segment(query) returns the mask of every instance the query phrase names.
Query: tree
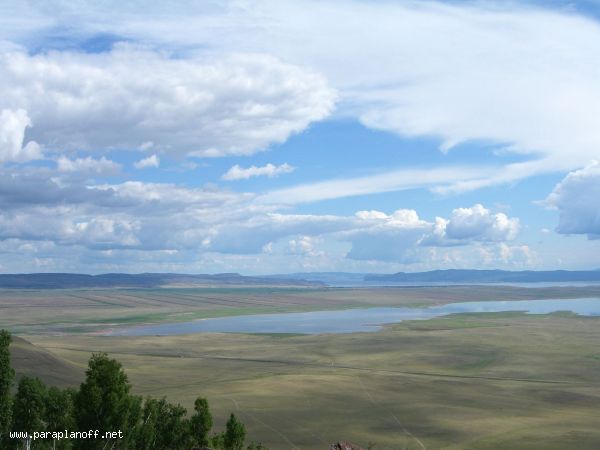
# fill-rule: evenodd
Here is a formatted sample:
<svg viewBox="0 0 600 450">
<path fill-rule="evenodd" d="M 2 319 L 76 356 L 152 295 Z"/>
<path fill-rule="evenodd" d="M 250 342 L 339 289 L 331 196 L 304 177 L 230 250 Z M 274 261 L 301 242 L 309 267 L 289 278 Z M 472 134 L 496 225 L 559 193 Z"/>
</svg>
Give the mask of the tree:
<svg viewBox="0 0 600 450">
<path fill-rule="evenodd" d="M 109 359 L 106 353 L 93 354 L 89 362 L 85 380 L 75 397 L 76 423 L 79 430 L 99 430 L 101 434 L 108 432 L 122 432 L 121 437 L 108 439 L 112 442 L 107 448 L 119 441 L 119 448 L 127 448 L 134 435 L 128 432 L 137 425 L 141 411 L 141 399 L 130 394 L 131 386 L 125 373 L 120 363 L 113 359 Z M 109 442 L 99 438 L 93 439 L 79 440 L 78 447 L 87 450 L 103 449 Z"/>
<path fill-rule="evenodd" d="M 213 425 L 213 419 L 209 407 L 207 399 L 199 397 L 195 401 L 194 407 L 195 413 L 191 419 L 191 423 L 192 433 L 197 445 L 201 447 L 209 445 L 209 433 Z"/>
<path fill-rule="evenodd" d="M 12 406 L 11 389 L 14 378 L 14 371 L 11 366 L 9 346 L 11 342 L 11 336 L 9 332 L 5 330 L 0 330 L 0 447 L 4 448 L 8 446 L 8 437 L 12 420 Z"/>
<path fill-rule="evenodd" d="M 32 440 L 31 435 L 35 432 L 45 431 L 44 412 L 46 401 L 46 389 L 43 383 L 37 378 L 23 377 L 19 383 L 13 406 L 13 427 L 15 431 L 28 432 L 29 436 L 24 439 L 25 449 L 30 450 Z"/>
<path fill-rule="evenodd" d="M 187 450 L 192 447 L 193 443 L 191 432 L 190 421 L 186 418 L 187 414 L 187 410 L 179 404 L 175 405 L 168 403 L 162 398 L 161 413 L 158 422 L 158 426 L 156 430 L 159 438 L 157 444 L 156 449 L 165 450 Z"/>
<path fill-rule="evenodd" d="M 151 398 L 147 398 L 144 403 L 140 422 L 136 428 L 135 432 L 136 436 L 135 435 L 136 448 L 139 450 L 152 450 L 156 447 L 157 433 L 156 434 L 157 423 L 160 418 L 159 401 Z"/>
<path fill-rule="evenodd" d="M 232 413 L 226 425 L 226 428 L 224 436 L 224 444 L 225 450 L 243 450 L 244 443 L 246 434 L 245 426 L 239 421 L 233 413 Z"/>
<path fill-rule="evenodd" d="M 149 398 L 145 401 L 140 424 L 139 424 L 136 436 L 135 450 L 186 450 L 193 446 L 193 440 L 191 432 L 190 421 L 186 418 L 187 410 L 181 406 L 168 403 L 165 398 L 159 400 Z"/>
<path fill-rule="evenodd" d="M 220 450 L 243 450 L 246 433 L 244 426 L 232 413 L 224 431 L 207 438 L 214 423 L 207 400 L 201 397 L 196 399 L 192 417 L 187 419 L 187 410 L 180 405 L 169 404 L 165 398 L 157 399 L 147 398 L 142 407 L 142 398 L 130 394 L 131 386 L 121 364 L 104 353 L 91 355 L 85 379 L 77 392 L 71 389 L 63 390 L 53 387 L 47 389 L 38 378 L 23 377 L 19 383 L 15 397 L 10 396 L 15 373 L 10 365 L 10 333 L 0 330 L 0 449 L 14 449 L 18 442 L 9 440 L 9 430 L 31 434 L 35 432 L 63 433 L 64 431 L 99 432 L 98 437 L 87 439 L 71 439 L 67 438 L 35 442 L 35 449 L 70 450 L 74 448 L 80 450 L 187 450 L 195 445 L 205 446 L 209 444 Z M 32 447 L 32 439 L 26 435 L 23 439 L 24 448 L 28 450 Z M 264 450 L 263 445 L 251 444 L 248 450 Z M 112 432 L 117 435 L 104 438 L 105 432 Z"/>
<path fill-rule="evenodd" d="M 74 409 L 74 401 L 75 391 L 71 389 L 61 390 L 55 387 L 51 387 L 47 390 L 45 409 L 45 413 L 46 431 L 51 432 L 62 432 L 65 430 L 75 430 Z M 71 448 L 71 442 L 67 439 L 53 440 L 53 450 L 66 450 Z"/>
<path fill-rule="evenodd" d="M 209 441 L 210 441 L 210 446 L 215 449 L 218 450 L 224 450 L 225 448 L 224 439 L 225 441 L 225 433 L 223 432 L 219 432 L 221 433 L 216 433 L 212 435 Z"/>
</svg>

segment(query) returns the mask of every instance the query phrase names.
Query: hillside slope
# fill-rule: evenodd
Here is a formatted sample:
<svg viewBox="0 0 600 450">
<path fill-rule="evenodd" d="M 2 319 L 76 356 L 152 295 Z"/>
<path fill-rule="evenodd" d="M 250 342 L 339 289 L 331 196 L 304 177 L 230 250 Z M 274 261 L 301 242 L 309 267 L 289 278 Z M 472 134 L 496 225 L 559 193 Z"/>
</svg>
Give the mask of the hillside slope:
<svg viewBox="0 0 600 450">
<path fill-rule="evenodd" d="M 23 376 L 39 377 L 46 385 L 61 387 L 76 386 L 83 381 L 84 375 L 84 369 L 64 360 L 48 351 L 34 345 L 25 339 L 13 336 L 13 340 L 10 348 L 12 365 L 15 370 L 17 379 Z"/>
</svg>

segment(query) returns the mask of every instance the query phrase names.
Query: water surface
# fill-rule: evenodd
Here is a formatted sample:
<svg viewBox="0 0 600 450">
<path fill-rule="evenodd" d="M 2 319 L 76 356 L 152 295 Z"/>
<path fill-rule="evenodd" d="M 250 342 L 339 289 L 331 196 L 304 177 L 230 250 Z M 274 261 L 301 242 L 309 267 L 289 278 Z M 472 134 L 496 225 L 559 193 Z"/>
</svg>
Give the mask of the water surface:
<svg viewBox="0 0 600 450">
<path fill-rule="evenodd" d="M 546 314 L 559 311 L 569 311 L 579 315 L 590 316 L 600 316 L 600 298 L 587 298 L 583 299 L 566 299 L 511 301 L 494 301 L 454 303 L 426 308 L 408 308 L 382 307 L 321 311 L 234 316 L 204 319 L 184 322 L 129 327 L 112 330 L 107 334 L 136 336 L 153 335 L 173 335 L 204 332 L 256 333 L 300 333 L 305 334 L 371 332 L 379 330 L 382 325 L 400 322 L 406 320 L 425 320 L 450 314 L 520 311 L 531 314 Z"/>
</svg>

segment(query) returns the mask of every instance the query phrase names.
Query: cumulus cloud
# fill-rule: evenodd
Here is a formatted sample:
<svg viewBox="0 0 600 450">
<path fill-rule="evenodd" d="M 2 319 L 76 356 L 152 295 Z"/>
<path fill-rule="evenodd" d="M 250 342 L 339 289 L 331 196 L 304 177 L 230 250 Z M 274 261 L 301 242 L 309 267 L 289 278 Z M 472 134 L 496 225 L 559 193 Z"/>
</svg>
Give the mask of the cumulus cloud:
<svg viewBox="0 0 600 450">
<path fill-rule="evenodd" d="M 413 262 L 423 257 L 425 247 L 439 247 L 511 241 L 516 238 L 520 227 L 518 218 L 509 218 L 503 213 L 494 214 L 479 203 L 470 208 L 456 208 L 448 219 L 437 217 L 433 223 L 420 218 L 415 210 L 399 210 L 389 215 L 379 211 L 360 211 L 356 215 L 360 223 L 353 229 L 342 234 L 353 244 L 348 257 L 354 259 L 367 259 L 407 262 Z"/>
<path fill-rule="evenodd" d="M 433 222 L 422 220 L 414 210 L 401 209 L 389 214 L 375 210 L 358 212 L 353 216 L 319 215 L 299 215 L 275 213 L 255 213 L 234 224 L 223 224 L 215 226 L 203 243 L 204 249 L 216 252 L 238 254 L 256 254 L 264 252 L 265 248 L 273 249 L 272 244 L 289 236 L 297 236 L 287 242 L 288 252 L 317 255 L 314 245 L 317 239 L 349 243 L 351 247 L 346 256 L 350 259 L 411 263 L 427 257 L 427 248 L 456 246 L 485 245 L 507 242 L 515 239 L 519 229 L 519 219 L 508 217 L 502 213 L 495 214 L 480 205 L 454 210 L 449 219 L 438 218 Z"/>
<path fill-rule="evenodd" d="M 75 176 L 76 172 L 62 172 L 58 168 L 25 168 L 9 171 L 0 168 L 0 240 L 15 239 L 34 241 L 51 241 L 60 246 L 79 246 L 91 249 L 115 249 L 124 248 L 153 251 L 174 249 L 199 248 L 217 225 L 233 222 L 260 212 L 250 204 L 253 196 L 249 194 L 226 192 L 213 188 L 187 188 L 171 184 L 147 183 L 130 181 L 114 184 L 95 184 L 84 176 Z M 64 168 L 75 171 L 78 166 L 88 167 L 90 162 L 84 161 L 63 161 Z M 264 213 L 270 209 L 263 208 Z"/>
<path fill-rule="evenodd" d="M 25 132 L 26 128 L 33 125 L 26 111 L 22 109 L 13 110 L 9 109 L 2 109 L 0 113 L 0 163 L 5 162 L 24 162 L 36 159 L 42 158 L 42 153 L 38 144 L 34 141 L 28 141 L 24 146 Z"/>
<path fill-rule="evenodd" d="M 265 176 L 272 178 L 282 174 L 294 172 L 295 168 L 294 167 L 286 163 L 277 166 L 269 163 L 264 166 L 257 166 L 253 165 L 247 168 L 243 168 L 236 164 L 229 169 L 221 178 L 228 181 L 235 180 L 248 179 L 252 177 Z"/>
<path fill-rule="evenodd" d="M 205 243 L 206 248 L 223 253 L 230 253 L 247 254 L 260 253 L 266 245 L 279 239 L 294 235 L 317 236 L 349 229 L 353 223 L 353 218 L 349 217 L 332 215 L 306 215 L 283 214 L 274 212 L 265 214 L 258 213 L 236 223 L 229 224 L 225 223 L 213 229 L 213 235 Z"/>
<path fill-rule="evenodd" d="M 535 253 L 526 245 L 519 245 L 511 246 L 501 242 L 498 246 L 499 259 L 504 263 L 511 263 L 514 265 L 529 266 L 535 261 Z"/>
<path fill-rule="evenodd" d="M 99 160 L 79 159 L 62 161 L 63 172 L 59 169 L 26 167 L 16 170 L 0 169 L 0 240 L 36 247 L 44 243 L 52 244 L 51 255 L 85 254 L 90 264 L 105 264 L 97 261 L 111 260 L 118 264 L 118 256 L 129 252 L 141 261 L 143 252 L 158 260 L 178 260 L 182 265 L 187 257 L 210 254 L 213 259 L 243 258 L 247 255 L 270 255 L 274 258 L 296 255 L 311 267 L 307 260 L 312 258 L 329 259 L 333 247 L 339 260 L 412 264 L 428 260 L 433 249 L 496 245 L 512 239 L 516 232 L 518 222 L 514 219 L 495 214 L 479 205 L 454 211 L 447 220 L 439 218 L 432 222 L 419 218 L 417 211 L 402 209 L 389 214 L 374 210 L 357 212 L 354 216 L 336 215 L 282 214 L 278 206 L 257 202 L 256 194 L 225 191 L 213 186 L 193 188 L 172 184 L 131 181 L 109 184 L 97 184 L 88 178 L 72 176 L 79 170 L 93 169 Z M 48 267 L 67 268 L 56 263 Z"/>
<path fill-rule="evenodd" d="M 288 249 L 291 254 L 295 255 L 315 257 L 324 255 L 325 253 L 317 248 L 319 247 L 320 239 L 315 237 L 307 236 L 299 236 L 298 238 L 289 240 L 288 243 Z"/>
<path fill-rule="evenodd" d="M 266 149 L 271 144 L 285 141 L 291 134 L 302 130 L 313 121 L 327 117 L 333 108 L 335 95 L 322 76 L 310 70 L 284 63 L 272 56 L 257 54 L 233 54 L 187 58 L 174 58 L 164 53 L 121 44 L 109 52 L 96 54 L 62 51 L 55 51 L 33 55 L 16 51 L 0 53 L 0 108 L 4 108 L 2 136 L 2 153 L 18 159 L 29 158 L 38 154 L 32 145 L 21 149 L 23 131 L 30 123 L 27 113 L 36 125 L 27 132 L 41 146 L 60 150 L 67 149 L 88 150 L 145 147 L 152 141 L 152 148 L 180 154 L 204 156 L 243 155 Z"/>
<path fill-rule="evenodd" d="M 508 218 L 506 214 L 502 213 L 493 214 L 481 204 L 477 204 L 470 208 L 458 208 L 453 211 L 449 220 L 445 222 L 445 237 L 451 240 L 455 240 L 474 239 L 482 241 L 489 241 L 493 242 L 500 241 L 513 240 L 517 235 L 520 229 L 520 224 L 518 219 L 514 218 Z"/>
<path fill-rule="evenodd" d="M 57 170 L 60 172 L 79 172 L 77 173 L 87 172 L 101 174 L 116 174 L 120 169 L 120 165 L 104 157 L 97 159 L 90 157 L 71 159 L 61 155 L 57 160 Z"/>
<path fill-rule="evenodd" d="M 356 214 L 358 224 L 355 228 L 344 233 L 343 238 L 351 242 L 352 247 L 347 257 L 351 259 L 364 260 L 396 261 L 405 263 L 414 262 L 417 258 L 416 254 L 419 241 L 431 230 L 431 224 L 419 218 L 416 211 L 403 209 L 396 211 L 390 215 L 377 211 L 361 211 Z"/>
<path fill-rule="evenodd" d="M 16 237 L 42 240 L 53 239 L 58 241 L 93 245 L 93 240 L 78 241 L 79 236 L 87 235 L 101 223 L 105 225 L 118 220 L 123 229 L 136 234 L 138 243 L 134 246 L 141 249 L 170 249 L 172 244 L 177 247 L 185 246 L 198 247 L 214 225 L 248 216 L 251 210 L 248 195 L 201 188 L 192 189 L 166 184 L 127 182 L 111 185 L 90 185 L 84 180 L 58 180 L 54 177 L 39 179 L 39 173 L 33 173 L 29 176 L 21 176 L 8 183 L 0 183 L 0 203 L 5 226 L 0 233 L 0 238 Z M 120 238 L 114 237 L 117 247 L 124 243 Z M 110 248 L 110 242 L 105 239 L 102 245 Z M 135 227 L 124 225 L 134 223 L 140 224 Z M 133 245 L 134 240 L 129 240 L 129 245 Z"/>
<path fill-rule="evenodd" d="M 106 215 L 94 216 L 86 213 L 80 208 L 59 207 L 51 209 L 42 207 L 0 214 L 0 235 L 4 239 L 12 239 L 42 241 L 50 241 L 59 246 L 67 246 L 78 245 L 93 249 L 139 247 L 141 243 L 138 238 L 137 234 L 140 230 L 140 224 L 135 218 L 125 215 Z"/>
<path fill-rule="evenodd" d="M 591 239 L 600 239 L 600 165 L 599 161 L 594 161 L 584 168 L 570 173 L 557 185 L 545 201 L 546 205 L 559 211 L 559 222 L 556 231 L 562 234 L 585 234 Z"/>
<path fill-rule="evenodd" d="M 503 267 L 509 269 L 527 269 L 539 263 L 539 258 L 535 251 L 526 245 L 511 245 L 504 242 L 486 245 L 475 245 L 459 247 L 428 247 L 424 255 L 423 260 L 429 266 L 433 265 L 438 267 L 449 268 L 465 268 L 469 269 L 478 268 L 494 268 Z"/>
<path fill-rule="evenodd" d="M 160 164 L 160 160 L 158 156 L 154 154 L 146 158 L 140 160 L 134 163 L 134 167 L 138 169 L 142 169 L 151 167 L 158 168 Z"/>
</svg>

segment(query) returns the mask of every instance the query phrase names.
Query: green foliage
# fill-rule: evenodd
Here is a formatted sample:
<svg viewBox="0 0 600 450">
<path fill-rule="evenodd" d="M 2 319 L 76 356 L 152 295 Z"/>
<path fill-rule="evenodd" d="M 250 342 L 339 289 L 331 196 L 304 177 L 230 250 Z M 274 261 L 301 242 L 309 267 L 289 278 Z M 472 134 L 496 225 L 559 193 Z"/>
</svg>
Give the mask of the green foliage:
<svg viewBox="0 0 600 450">
<path fill-rule="evenodd" d="M 160 401 L 152 398 L 147 398 L 144 404 L 141 417 L 141 421 L 135 431 L 136 435 L 135 439 L 139 450 L 153 450 L 156 446 L 158 428 L 160 421 Z"/>
<path fill-rule="evenodd" d="M 27 431 L 30 435 L 35 432 L 45 431 L 45 421 L 46 389 L 43 383 L 37 378 L 23 377 L 19 383 L 13 406 L 13 430 Z M 27 446 L 29 439 L 26 439 Z"/>
<path fill-rule="evenodd" d="M 123 450 L 188 450 L 194 446 L 204 446 L 211 445 L 218 450 L 243 450 L 246 431 L 244 426 L 232 413 L 225 431 L 208 438 L 213 422 L 207 399 L 200 397 L 196 398 L 193 416 L 188 419 L 186 408 L 168 403 L 165 398 L 159 399 L 147 398 L 143 403 L 141 398 L 130 393 L 131 386 L 121 364 L 104 353 L 94 354 L 89 361 L 85 380 L 77 391 L 70 389 L 62 390 L 55 387 L 46 388 L 38 378 L 23 377 L 19 382 L 17 392 L 13 399 L 10 391 L 15 374 L 10 365 L 10 334 L 2 329 L 0 336 L 0 428 L 1 449 L 15 449 L 18 443 L 8 441 L 8 431 L 27 432 L 54 432 L 99 430 L 99 436 L 94 439 L 55 439 L 51 436 L 33 443 L 31 439 L 23 440 L 23 448 L 63 450 L 79 449 L 84 450 L 116 449 Z M 121 436 L 101 439 L 103 432 L 122 432 Z M 261 444 L 250 444 L 248 450 L 266 450 Z"/>
<path fill-rule="evenodd" d="M 190 422 L 186 418 L 187 413 L 186 409 L 179 405 L 173 405 L 167 402 L 165 398 L 159 400 L 153 399 L 147 399 L 144 407 L 143 416 L 145 423 L 140 441 L 141 445 L 135 448 L 145 448 L 155 450 L 183 450 L 188 449 L 194 444 L 190 430 Z"/>
<path fill-rule="evenodd" d="M 214 448 L 216 450 L 224 450 L 225 448 L 225 432 L 221 432 L 219 433 L 213 434 L 209 440 L 210 447 Z"/>
<path fill-rule="evenodd" d="M 10 352 L 9 348 L 11 340 L 10 333 L 4 330 L 0 330 L 0 447 L 7 444 L 8 440 L 8 434 L 12 420 L 12 400 L 10 391 L 14 378 L 14 371 L 11 367 L 10 360 Z"/>
<path fill-rule="evenodd" d="M 110 358 L 103 352 L 92 356 L 89 362 L 85 381 L 81 384 L 79 392 L 75 396 L 75 413 L 76 424 L 79 430 L 99 430 L 101 434 L 110 431 L 124 431 L 134 429 L 138 421 L 141 411 L 141 399 L 130 394 L 131 386 L 125 373 L 120 363 Z M 105 440 L 98 438 L 91 440 L 80 440 L 81 448 L 86 450 L 103 449 L 106 444 Z M 120 447 L 127 447 L 131 438 L 127 437 L 125 442 L 121 442 Z M 128 432 L 127 436 L 131 436 Z"/>
<path fill-rule="evenodd" d="M 47 391 L 45 402 L 45 413 L 46 431 L 51 432 L 62 432 L 65 430 L 75 430 L 74 407 L 74 399 L 76 392 L 71 389 L 62 390 L 55 387 L 50 387 Z M 59 440 L 53 439 L 53 449 L 60 450 L 67 450 L 72 448 L 71 441 L 64 439 Z"/>
<path fill-rule="evenodd" d="M 209 442 L 209 434 L 213 424 L 213 419 L 209 407 L 208 402 L 205 398 L 199 397 L 195 400 L 194 408 L 195 412 L 191 419 L 192 432 L 198 446 L 208 446 Z"/>
<path fill-rule="evenodd" d="M 244 443 L 246 434 L 245 426 L 239 421 L 233 413 L 232 413 L 227 423 L 224 438 L 224 446 L 225 450 L 243 450 Z"/>
</svg>

